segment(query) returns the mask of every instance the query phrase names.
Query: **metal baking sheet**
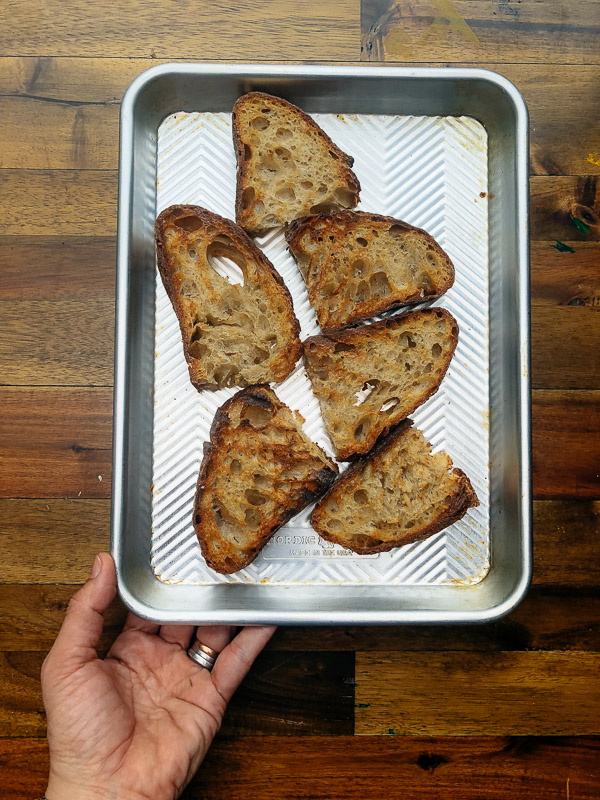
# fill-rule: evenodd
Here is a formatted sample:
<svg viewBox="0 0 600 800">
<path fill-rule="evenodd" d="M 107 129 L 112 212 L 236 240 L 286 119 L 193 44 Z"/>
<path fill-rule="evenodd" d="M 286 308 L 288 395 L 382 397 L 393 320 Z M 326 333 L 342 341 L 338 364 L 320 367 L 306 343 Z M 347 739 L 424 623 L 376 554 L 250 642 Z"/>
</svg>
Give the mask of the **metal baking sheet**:
<svg viewBox="0 0 600 800">
<path fill-rule="evenodd" d="M 350 115 L 314 114 L 313 118 L 343 150 L 355 158 L 354 168 L 362 187 L 359 209 L 395 216 L 429 232 L 451 256 L 456 270 L 455 285 L 436 303 L 450 310 L 459 322 L 460 333 L 457 351 L 439 391 L 411 416 L 436 450 L 444 449 L 470 477 L 481 503 L 460 521 L 425 541 L 366 557 L 323 541 L 311 528 L 309 506 L 276 534 L 251 565 L 231 575 L 222 575 L 209 568 L 202 557 L 192 523 L 193 502 L 203 443 L 208 440 L 214 412 L 235 390 L 197 392 L 190 382 L 178 323 L 157 271 L 156 276 L 152 538 L 152 564 L 156 575 L 165 582 L 224 583 L 378 583 L 433 584 L 451 581 L 474 583 L 484 578 L 489 567 L 489 459 L 487 134 L 482 124 L 468 117 Z M 196 204 L 234 220 L 236 166 L 232 143 L 231 113 L 181 112 L 166 117 L 158 131 L 156 213 L 175 203 Z M 320 332 L 302 277 L 286 246 L 282 228 L 256 240 L 287 283 L 304 338 Z M 303 365 L 300 361 L 291 375 L 274 389 L 283 402 L 302 413 L 305 433 L 333 457 L 333 451 Z"/>
<path fill-rule="evenodd" d="M 531 575 L 531 453 L 530 449 L 527 110 L 517 90 L 501 76 L 483 70 L 356 67 L 166 64 L 140 75 L 127 91 L 121 107 L 112 530 L 112 546 L 122 600 L 139 615 L 159 622 L 224 624 L 382 624 L 482 622 L 507 614 L 524 597 Z M 177 322 L 156 273 L 153 226 L 156 213 L 172 203 L 197 203 L 232 217 L 235 168 L 229 130 L 231 109 L 237 97 L 255 89 L 285 97 L 312 115 L 354 159 L 362 185 L 361 208 L 400 217 L 429 231 L 451 255 L 456 266 L 456 284 L 439 302 L 458 318 L 461 333 L 456 355 L 439 392 L 412 416 L 437 450 L 444 449 L 471 478 L 482 504 L 457 524 L 427 541 L 372 557 L 360 557 L 321 541 L 308 525 L 306 511 L 276 534 L 253 565 L 233 576 L 221 576 L 206 568 L 193 534 L 190 514 L 202 446 L 215 410 L 233 392 L 199 393 L 189 384 Z M 303 338 L 318 330 L 301 278 L 278 230 L 258 241 L 290 287 Z M 304 415 L 306 433 L 331 453 L 316 400 L 300 364 L 292 376 L 275 388 L 281 399 Z"/>
</svg>

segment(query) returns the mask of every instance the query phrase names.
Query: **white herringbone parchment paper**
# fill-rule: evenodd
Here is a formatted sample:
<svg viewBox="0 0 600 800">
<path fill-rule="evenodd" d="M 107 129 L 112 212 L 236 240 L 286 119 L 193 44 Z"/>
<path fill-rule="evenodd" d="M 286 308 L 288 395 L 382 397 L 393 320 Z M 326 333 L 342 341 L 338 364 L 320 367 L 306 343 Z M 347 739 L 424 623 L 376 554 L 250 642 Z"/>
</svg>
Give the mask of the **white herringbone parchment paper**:
<svg viewBox="0 0 600 800">
<path fill-rule="evenodd" d="M 372 556 L 360 556 L 321 540 L 309 524 L 310 507 L 277 532 L 251 566 L 232 575 L 223 576 L 206 567 L 192 527 L 193 498 L 202 452 L 216 410 L 235 390 L 197 392 L 189 380 L 177 320 L 157 272 L 156 295 L 152 532 L 152 564 L 157 577 L 169 583 L 439 584 L 449 582 L 472 584 L 482 580 L 489 567 L 489 458 L 487 137 L 484 127 L 469 117 L 360 116 L 317 114 L 313 117 L 343 150 L 355 158 L 354 168 L 362 187 L 359 209 L 394 216 L 428 231 L 452 257 L 457 276 L 452 290 L 433 304 L 447 308 L 458 319 L 460 334 L 455 356 L 439 391 L 411 416 L 436 450 L 444 450 L 469 475 L 481 503 L 456 524 L 424 541 Z M 235 161 L 232 145 L 230 113 L 178 113 L 168 116 L 158 130 L 157 213 L 173 203 L 198 204 L 229 218 L 234 219 Z M 281 229 L 256 240 L 284 279 L 292 295 L 303 339 L 320 331 L 300 273 L 287 249 Z M 281 400 L 304 415 L 306 433 L 332 456 L 332 451 L 309 380 L 300 362 L 290 377 L 274 388 Z"/>
</svg>

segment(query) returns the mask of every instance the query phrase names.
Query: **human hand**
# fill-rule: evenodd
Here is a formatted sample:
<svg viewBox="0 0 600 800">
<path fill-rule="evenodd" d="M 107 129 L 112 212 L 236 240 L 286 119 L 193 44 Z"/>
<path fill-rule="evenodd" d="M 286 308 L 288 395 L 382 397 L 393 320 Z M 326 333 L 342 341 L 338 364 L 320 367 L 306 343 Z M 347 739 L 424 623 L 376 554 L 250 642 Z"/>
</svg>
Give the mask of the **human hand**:
<svg viewBox="0 0 600 800">
<path fill-rule="evenodd" d="M 186 653 L 194 632 L 194 626 L 156 625 L 129 614 L 122 632 L 103 661 L 95 651 L 103 626 L 103 613 L 116 595 L 116 576 L 113 558 L 105 552 L 96 557 L 90 579 L 71 599 L 62 628 L 42 667 L 42 689 L 47 716 L 50 765 L 47 800 L 90 800 L 116 798 L 120 800 L 165 800 L 178 797 L 199 766 L 219 728 L 226 705 L 275 629 L 268 627 L 244 628 L 233 640 L 231 627 L 198 627 L 199 640 L 220 653 L 211 672 L 197 665 Z"/>
</svg>

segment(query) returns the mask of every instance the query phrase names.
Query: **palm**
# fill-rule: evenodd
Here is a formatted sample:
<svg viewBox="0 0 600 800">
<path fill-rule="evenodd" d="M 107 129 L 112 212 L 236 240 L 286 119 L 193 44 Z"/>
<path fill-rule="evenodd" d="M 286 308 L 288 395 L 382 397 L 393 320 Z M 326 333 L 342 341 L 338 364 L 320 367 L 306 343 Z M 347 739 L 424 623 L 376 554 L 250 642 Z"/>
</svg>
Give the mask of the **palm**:
<svg viewBox="0 0 600 800">
<path fill-rule="evenodd" d="M 175 798 L 197 769 L 219 727 L 228 700 L 257 654 L 244 652 L 261 629 L 247 629 L 226 647 L 232 633 L 229 628 L 199 628 L 202 640 L 221 652 L 212 673 L 198 666 L 186 653 L 193 631 L 192 627 L 157 626 L 130 615 L 123 631 L 104 660 L 98 659 L 93 648 L 73 649 L 56 662 L 49 656 L 43 681 L 48 720 L 52 770 L 62 784 L 71 775 L 81 785 L 96 787 L 117 786 L 124 797 L 146 796 L 147 786 L 153 798 Z M 271 634 L 263 629 L 259 651 Z"/>
</svg>

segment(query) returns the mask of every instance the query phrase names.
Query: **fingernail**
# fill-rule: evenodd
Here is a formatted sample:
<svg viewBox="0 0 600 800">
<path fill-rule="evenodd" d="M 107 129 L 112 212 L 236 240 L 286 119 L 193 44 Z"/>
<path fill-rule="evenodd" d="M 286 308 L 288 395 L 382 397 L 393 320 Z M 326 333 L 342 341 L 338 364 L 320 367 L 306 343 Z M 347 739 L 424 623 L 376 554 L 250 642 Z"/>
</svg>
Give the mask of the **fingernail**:
<svg viewBox="0 0 600 800">
<path fill-rule="evenodd" d="M 92 579 L 97 577 L 100 573 L 102 569 L 102 562 L 98 554 L 93 564 L 91 575 Z"/>
</svg>

